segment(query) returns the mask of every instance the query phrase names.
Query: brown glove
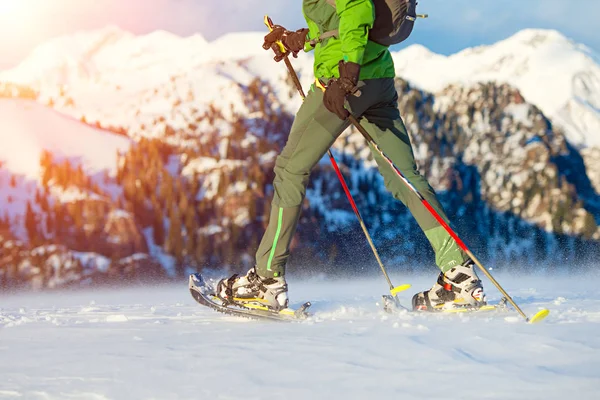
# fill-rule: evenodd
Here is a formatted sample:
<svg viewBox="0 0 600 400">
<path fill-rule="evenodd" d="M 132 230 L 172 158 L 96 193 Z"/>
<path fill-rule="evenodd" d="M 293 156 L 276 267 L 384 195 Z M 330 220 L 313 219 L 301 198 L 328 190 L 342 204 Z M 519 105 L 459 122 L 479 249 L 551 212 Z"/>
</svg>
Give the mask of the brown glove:
<svg viewBox="0 0 600 400">
<path fill-rule="evenodd" d="M 344 120 L 348 118 L 350 114 L 345 107 L 345 100 L 348 95 L 356 93 L 358 89 L 358 84 L 360 73 L 360 65 L 355 63 L 340 61 L 339 64 L 339 68 L 340 78 L 336 80 L 332 80 L 327 87 L 325 91 L 323 101 L 326 108 L 331 112 L 336 114 L 340 119 Z"/>
<path fill-rule="evenodd" d="M 297 54 L 304 49 L 307 35 L 309 30 L 305 28 L 295 32 L 289 31 L 278 25 L 274 25 L 272 31 L 265 36 L 263 46 L 264 50 L 273 49 L 275 54 L 274 60 L 278 62 L 284 59 L 288 52 L 297 58 Z M 277 42 L 281 42 L 285 49 L 284 53 L 277 43 Z"/>
</svg>

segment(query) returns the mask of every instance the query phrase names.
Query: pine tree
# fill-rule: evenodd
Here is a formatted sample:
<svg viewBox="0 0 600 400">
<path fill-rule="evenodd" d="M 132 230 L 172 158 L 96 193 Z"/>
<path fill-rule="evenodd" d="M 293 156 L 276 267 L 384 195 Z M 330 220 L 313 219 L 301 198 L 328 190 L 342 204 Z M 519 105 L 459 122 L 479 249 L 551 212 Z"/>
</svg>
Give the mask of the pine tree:
<svg viewBox="0 0 600 400">
<path fill-rule="evenodd" d="M 206 260 L 206 254 L 208 249 L 207 244 L 207 238 L 199 232 L 195 232 L 195 260 L 197 264 L 202 265 Z"/>
<path fill-rule="evenodd" d="M 39 198 L 39 202 L 41 210 L 47 213 L 49 210 L 49 206 L 48 199 L 45 193 L 40 193 Z"/>
<path fill-rule="evenodd" d="M 27 201 L 25 217 L 25 226 L 29 240 L 33 245 L 37 244 L 38 235 L 37 220 L 36 215 L 32 208 L 30 201 Z"/>
<path fill-rule="evenodd" d="M 154 217 L 152 226 L 153 228 L 153 238 L 156 245 L 161 246 L 163 245 L 165 240 L 164 219 L 163 213 L 161 208 L 159 204 L 154 204 Z"/>
<path fill-rule="evenodd" d="M 74 221 L 74 223 L 77 228 L 82 228 L 84 224 L 84 217 L 83 202 L 81 201 L 76 201 L 72 203 L 72 210 L 71 215 Z"/>
<path fill-rule="evenodd" d="M 195 252 L 196 242 L 196 236 L 195 234 L 198 229 L 198 224 L 195 211 L 193 206 L 188 206 L 185 215 L 185 220 L 184 222 L 187 234 L 186 241 L 186 256 L 193 256 Z"/>
<path fill-rule="evenodd" d="M 10 230 L 10 219 L 7 211 L 6 210 L 3 216 L 0 220 L 0 231 Z"/>
<path fill-rule="evenodd" d="M 55 234 L 55 225 L 53 216 L 49 213 L 48 213 L 45 221 L 46 227 L 46 233 L 51 236 L 54 236 Z"/>
<path fill-rule="evenodd" d="M 172 207 L 170 214 L 170 223 L 168 235 L 165 245 L 166 251 L 174 256 L 178 262 L 181 262 L 183 258 L 183 249 L 182 226 L 181 217 L 176 207 Z"/>
</svg>

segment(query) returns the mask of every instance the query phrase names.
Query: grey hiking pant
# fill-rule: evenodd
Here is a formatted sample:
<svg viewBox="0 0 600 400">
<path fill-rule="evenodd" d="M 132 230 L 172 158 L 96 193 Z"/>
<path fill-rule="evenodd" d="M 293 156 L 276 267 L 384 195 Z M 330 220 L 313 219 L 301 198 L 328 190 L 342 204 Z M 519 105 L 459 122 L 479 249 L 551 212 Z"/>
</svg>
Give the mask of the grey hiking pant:
<svg viewBox="0 0 600 400">
<path fill-rule="evenodd" d="M 297 226 L 310 172 L 349 124 L 328 111 L 323 104 L 323 92 L 314 85 L 297 113 L 286 144 L 275 164 L 274 194 L 268 226 L 256 254 L 257 271 L 260 276 L 275 277 L 284 275 L 286 263 L 290 253 L 289 247 Z M 417 169 L 409 138 L 397 107 L 397 96 L 393 78 L 364 80 L 361 97 L 350 97 L 348 101 L 352 114 L 360 118 L 361 123 L 382 150 L 405 176 L 447 222 L 446 216 L 433 190 Z M 466 256 L 455 242 L 422 204 L 418 197 L 407 188 L 390 166 L 372 147 L 371 150 L 387 188 L 393 196 L 407 206 L 430 242 L 436 254 L 436 263 L 443 272 L 465 261 Z"/>
</svg>

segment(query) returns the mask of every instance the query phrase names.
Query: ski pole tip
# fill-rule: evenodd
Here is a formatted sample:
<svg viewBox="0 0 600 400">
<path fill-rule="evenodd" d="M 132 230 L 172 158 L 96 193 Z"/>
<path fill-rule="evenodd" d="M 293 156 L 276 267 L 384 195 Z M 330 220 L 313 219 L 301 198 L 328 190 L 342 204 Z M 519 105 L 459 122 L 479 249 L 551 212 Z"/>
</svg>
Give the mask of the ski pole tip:
<svg viewBox="0 0 600 400">
<path fill-rule="evenodd" d="M 409 284 L 406 284 L 398 286 L 390 290 L 392 296 L 396 296 L 399 293 L 407 290 L 411 288 L 411 285 Z"/>
<path fill-rule="evenodd" d="M 547 309 L 543 309 L 539 311 L 528 320 L 529 324 L 534 324 L 538 323 L 542 321 L 549 315 L 550 311 Z"/>
</svg>

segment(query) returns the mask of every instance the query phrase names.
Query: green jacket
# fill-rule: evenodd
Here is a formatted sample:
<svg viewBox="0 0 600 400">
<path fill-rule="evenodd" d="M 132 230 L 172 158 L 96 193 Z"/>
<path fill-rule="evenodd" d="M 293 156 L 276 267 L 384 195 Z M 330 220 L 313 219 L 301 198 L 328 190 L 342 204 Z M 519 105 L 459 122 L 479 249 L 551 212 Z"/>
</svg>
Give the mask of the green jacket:
<svg viewBox="0 0 600 400">
<path fill-rule="evenodd" d="M 308 43 L 304 51 L 315 51 L 314 73 L 316 78 L 326 78 L 339 77 L 338 62 L 343 59 L 350 62 L 354 62 L 361 65 L 360 79 L 389 78 L 395 77 L 395 71 L 392 57 L 387 47 L 368 40 L 369 31 L 373 25 L 375 17 L 375 12 L 372 0 L 337 0 L 335 8 L 324 0 L 303 0 L 303 13 L 308 24 L 310 40 L 318 39 L 322 33 L 334 30 L 339 30 L 339 38 L 333 37 L 324 40 L 313 47 Z"/>
</svg>

